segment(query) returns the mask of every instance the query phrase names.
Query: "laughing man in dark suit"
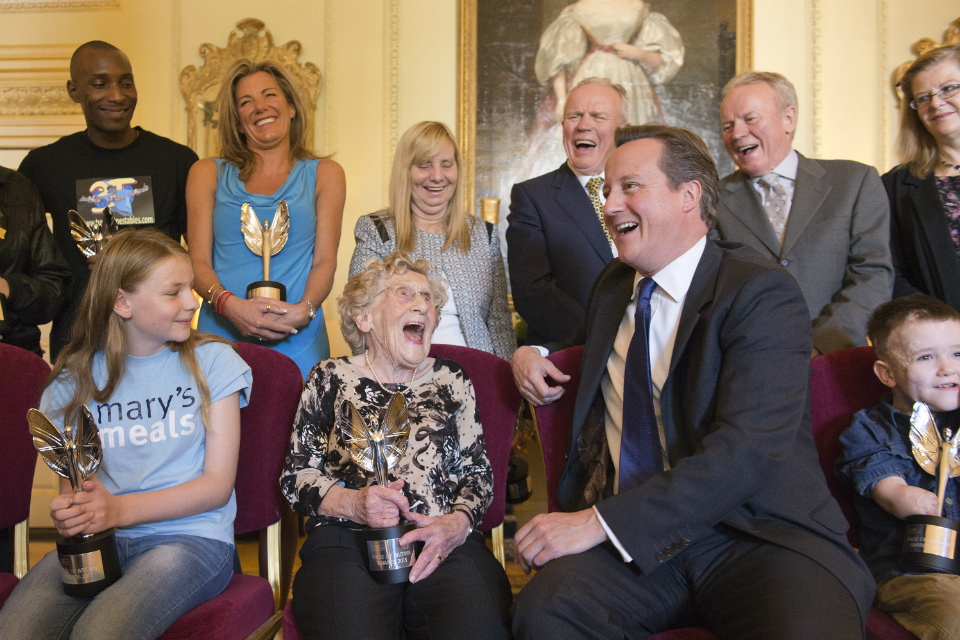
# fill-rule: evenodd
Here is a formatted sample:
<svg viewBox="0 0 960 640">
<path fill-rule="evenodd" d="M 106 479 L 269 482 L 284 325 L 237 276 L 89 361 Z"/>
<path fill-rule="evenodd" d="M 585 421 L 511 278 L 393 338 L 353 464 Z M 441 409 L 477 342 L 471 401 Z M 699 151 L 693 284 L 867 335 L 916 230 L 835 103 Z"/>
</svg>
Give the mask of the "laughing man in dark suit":
<svg viewBox="0 0 960 640">
<path fill-rule="evenodd" d="M 875 588 L 871 575 L 845 538 L 847 524 L 822 475 L 810 427 L 809 366 L 811 327 L 802 293 L 791 275 L 749 247 L 707 240 L 720 190 L 716 169 L 702 140 L 686 130 L 650 124 L 618 131 L 617 148 L 606 165 L 605 219 L 620 253 L 600 274 L 587 302 L 585 326 L 566 345 L 586 342 L 568 455 L 557 497 L 566 512 L 538 515 L 516 534 L 517 552 L 524 567 L 540 569 L 518 596 L 514 627 L 517 638 L 639 638 L 692 623 L 706 625 L 722 638 L 757 639 L 861 638 Z M 547 385 L 545 378 L 566 379 L 535 347 L 521 347 L 513 356 L 514 376 L 523 394 L 536 405 L 555 400 L 564 389 Z"/>
<path fill-rule="evenodd" d="M 527 344 L 535 344 L 563 340 L 573 333 L 582 319 L 587 296 L 597 275 L 615 255 L 615 249 L 597 213 L 597 208 L 602 207 L 602 194 L 598 193 L 605 163 L 615 147 L 614 134 L 617 127 L 626 123 L 626 90 L 601 78 L 587 78 L 577 85 L 566 100 L 562 125 L 564 147 L 568 160 L 556 170 L 516 185 L 512 189 L 506 236 L 511 287 L 515 308 L 528 325 Z M 596 209 L 589 194 L 592 187 L 598 202 Z"/>
</svg>

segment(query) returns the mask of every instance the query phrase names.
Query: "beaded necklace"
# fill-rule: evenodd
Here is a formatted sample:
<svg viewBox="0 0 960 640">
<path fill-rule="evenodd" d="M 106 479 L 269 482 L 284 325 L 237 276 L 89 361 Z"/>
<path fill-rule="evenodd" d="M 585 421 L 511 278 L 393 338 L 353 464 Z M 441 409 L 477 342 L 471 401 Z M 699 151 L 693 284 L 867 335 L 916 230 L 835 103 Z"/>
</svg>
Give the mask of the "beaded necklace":
<svg viewBox="0 0 960 640">
<path fill-rule="evenodd" d="M 380 380 L 370 362 L 368 356 L 368 350 L 365 350 L 364 355 L 366 365 L 373 375 L 375 380 L 382 390 L 383 390 L 388 394 L 398 393 L 397 392 L 391 391 L 386 388 Z M 403 392 L 409 390 L 419 368 L 419 364 L 417 364 L 413 371 L 410 382 L 400 390 Z M 394 383 L 399 385 L 400 383 Z"/>
</svg>

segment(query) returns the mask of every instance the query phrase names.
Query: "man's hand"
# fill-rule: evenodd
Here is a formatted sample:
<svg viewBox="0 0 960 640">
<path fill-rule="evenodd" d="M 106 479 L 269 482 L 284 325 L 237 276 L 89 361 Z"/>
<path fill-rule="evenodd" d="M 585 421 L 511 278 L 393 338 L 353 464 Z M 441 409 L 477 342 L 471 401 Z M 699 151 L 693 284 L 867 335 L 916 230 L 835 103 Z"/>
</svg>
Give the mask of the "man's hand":
<svg viewBox="0 0 960 640">
<path fill-rule="evenodd" d="M 564 393 L 562 386 L 550 387 L 547 382 L 547 377 L 555 382 L 562 383 L 569 381 L 570 376 L 563 373 L 533 347 L 519 347 L 513 355 L 511 365 L 515 383 L 522 396 L 535 406 L 541 406 L 559 399 Z"/>
<path fill-rule="evenodd" d="M 517 557 L 525 573 L 529 573 L 531 569 L 538 569 L 553 559 L 586 551 L 605 541 L 607 537 L 596 513 L 592 508 L 573 513 L 563 513 L 559 512 L 537 515 L 516 533 L 515 538 Z"/>
<path fill-rule="evenodd" d="M 887 512 L 902 520 L 911 515 L 921 515 L 940 516 L 938 497 L 931 492 L 918 487 L 908 485 L 901 476 L 888 476 L 879 481 L 874 489 L 873 499 Z"/>
</svg>

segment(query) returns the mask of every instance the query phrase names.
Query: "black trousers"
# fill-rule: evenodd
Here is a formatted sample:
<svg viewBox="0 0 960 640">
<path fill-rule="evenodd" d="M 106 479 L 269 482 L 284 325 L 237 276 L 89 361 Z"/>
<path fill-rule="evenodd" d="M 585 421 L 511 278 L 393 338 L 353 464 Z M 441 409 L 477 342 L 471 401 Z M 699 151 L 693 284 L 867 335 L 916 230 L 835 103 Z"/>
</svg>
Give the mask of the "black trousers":
<svg viewBox="0 0 960 640">
<path fill-rule="evenodd" d="M 474 532 L 430 576 L 414 584 L 380 585 L 371 578 L 356 544 L 353 530 L 333 525 L 323 525 L 311 532 L 300 553 L 303 565 L 294 578 L 292 610 L 299 630 L 304 639 L 420 639 L 443 640 L 476 639 L 503 640 L 510 637 L 509 611 L 512 599 L 510 585 L 503 568 L 485 545 L 482 534 Z"/>
<path fill-rule="evenodd" d="M 645 576 L 631 563 L 625 563 L 612 544 L 606 543 L 588 551 L 550 561 L 522 590 L 517 598 L 513 625 L 515 636 L 519 639 L 623 639 L 644 639 L 650 635 L 685 626 L 704 626 L 724 640 L 768 640 L 863 639 L 864 625 L 854 598 L 830 572 L 805 556 L 720 525 L 709 535 L 702 537 L 650 574 Z"/>
</svg>

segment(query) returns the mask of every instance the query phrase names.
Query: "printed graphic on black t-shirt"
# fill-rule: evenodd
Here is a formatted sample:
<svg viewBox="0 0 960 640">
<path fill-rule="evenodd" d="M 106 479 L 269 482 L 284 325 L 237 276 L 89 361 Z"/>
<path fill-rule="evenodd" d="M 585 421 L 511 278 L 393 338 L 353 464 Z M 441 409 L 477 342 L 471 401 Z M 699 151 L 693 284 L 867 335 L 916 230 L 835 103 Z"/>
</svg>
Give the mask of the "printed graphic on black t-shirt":
<svg viewBox="0 0 960 640">
<path fill-rule="evenodd" d="M 118 225 L 151 225 L 155 223 L 152 183 L 150 175 L 118 178 L 86 179 L 76 180 L 77 210 L 86 221 L 99 220 L 105 207 L 110 207 Z"/>
</svg>

